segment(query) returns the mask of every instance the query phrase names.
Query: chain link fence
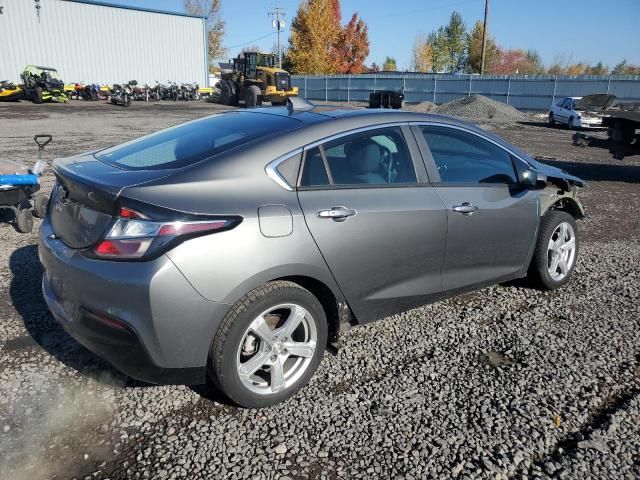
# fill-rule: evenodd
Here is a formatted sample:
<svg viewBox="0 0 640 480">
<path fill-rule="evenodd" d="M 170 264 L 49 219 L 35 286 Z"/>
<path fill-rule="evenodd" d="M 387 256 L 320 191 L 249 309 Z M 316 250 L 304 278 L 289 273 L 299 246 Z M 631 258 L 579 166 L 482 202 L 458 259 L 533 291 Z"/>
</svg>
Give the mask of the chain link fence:
<svg viewBox="0 0 640 480">
<path fill-rule="evenodd" d="M 510 105 L 522 110 L 546 110 L 556 99 L 569 96 L 582 96 L 595 93 L 607 93 L 615 95 L 620 101 L 640 101 L 640 76 L 522 76 L 419 74 L 377 73 L 379 74 L 348 75 L 292 76 L 292 84 L 300 89 L 300 95 L 309 100 L 317 100 L 347 102 L 368 102 L 369 93 L 381 90 L 404 91 L 406 103 L 418 103 L 424 101 L 429 101 L 440 104 L 465 96 L 479 94 Z"/>
</svg>

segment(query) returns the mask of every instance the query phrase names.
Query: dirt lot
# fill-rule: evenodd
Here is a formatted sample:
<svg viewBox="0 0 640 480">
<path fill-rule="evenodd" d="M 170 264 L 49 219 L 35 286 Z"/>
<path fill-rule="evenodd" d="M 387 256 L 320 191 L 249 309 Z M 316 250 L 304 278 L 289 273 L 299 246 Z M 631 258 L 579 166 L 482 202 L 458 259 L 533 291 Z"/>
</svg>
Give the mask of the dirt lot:
<svg viewBox="0 0 640 480">
<path fill-rule="evenodd" d="M 40 292 L 41 268 L 37 257 L 36 234 L 20 235 L 7 223 L 0 225 L 0 479 L 81 478 L 530 478 L 640 478 L 640 155 L 616 161 L 605 148 L 572 146 L 568 130 L 550 129 L 533 116 L 528 123 L 483 125 L 541 159 L 576 174 L 589 182 L 581 197 L 589 217 L 580 223 L 582 239 L 580 257 L 573 281 L 562 290 L 550 293 L 534 290 L 521 283 L 498 286 L 408 312 L 347 333 L 337 356 L 327 354 L 312 383 L 288 403 L 260 411 L 239 409 L 227 404 L 217 392 L 202 387 L 152 386 L 128 380 L 67 336 L 50 317 Z M 218 111 L 221 107 L 205 103 L 134 104 L 130 109 L 80 101 L 65 105 L 0 104 L 0 158 L 32 164 L 35 152 L 32 135 L 48 132 L 55 137 L 47 156 L 61 156 L 122 142 L 149 132 Z"/>
</svg>

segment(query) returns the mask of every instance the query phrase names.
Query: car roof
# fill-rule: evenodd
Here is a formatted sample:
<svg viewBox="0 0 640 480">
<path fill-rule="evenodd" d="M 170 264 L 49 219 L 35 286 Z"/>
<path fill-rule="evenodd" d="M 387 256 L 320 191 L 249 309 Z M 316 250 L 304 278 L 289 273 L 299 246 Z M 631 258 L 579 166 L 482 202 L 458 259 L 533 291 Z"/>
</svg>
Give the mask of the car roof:
<svg viewBox="0 0 640 480">
<path fill-rule="evenodd" d="M 269 116 L 284 116 L 299 121 L 298 125 L 292 128 L 233 149 L 230 153 L 229 161 L 242 162 L 251 158 L 270 158 L 275 159 L 317 142 L 364 128 L 414 122 L 434 123 L 452 127 L 459 127 L 476 133 L 506 146 L 513 151 L 517 150 L 502 139 L 471 123 L 456 118 L 436 114 L 387 109 L 352 108 L 341 106 L 311 106 L 307 110 L 290 111 L 284 107 L 272 107 L 241 110 L 246 116 L 255 116 L 257 121 L 267 121 Z M 518 151 L 521 156 L 526 154 Z"/>
<path fill-rule="evenodd" d="M 430 121 L 468 127 L 478 130 L 478 127 L 468 122 L 452 117 L 431 113 L 413 112 L 405 110 L 386 109 L 378 108 L 374 109 L 339 105 L 310 105 L 310 109 L 289 111 L 286 107 L 267 107 L 245 110 L 248 113 L 256 113 L 283 116 L 298 120 L 309 125 L 326 122 L 332 120 L 338 120 L 343 124 L 353 123 L 355 128 L 364 125 L 372 125 L 399 122 L 426 122 Z"/>
</svg>

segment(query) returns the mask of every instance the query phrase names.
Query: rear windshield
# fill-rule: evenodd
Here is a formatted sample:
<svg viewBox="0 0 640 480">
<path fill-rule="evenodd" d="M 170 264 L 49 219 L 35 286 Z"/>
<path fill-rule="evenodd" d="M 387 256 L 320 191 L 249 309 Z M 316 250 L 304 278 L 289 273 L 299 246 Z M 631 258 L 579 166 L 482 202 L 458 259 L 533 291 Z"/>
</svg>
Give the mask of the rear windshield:
<svg viewBox="0 0 640 480">
<path fill-rule="evenodd" d="M 96 153 L 95 157 L 99 160 L 117 167 L 132 170 L 147 170 L 172 169 L 187 166 L 221 153 L 248 142 L 273 134 L 294 129 L 300 122 L 285 116 L 238 112 L 230 112 L 197 120 L 148 135 L 117 146 L 111 147 Z"/>
</svg>

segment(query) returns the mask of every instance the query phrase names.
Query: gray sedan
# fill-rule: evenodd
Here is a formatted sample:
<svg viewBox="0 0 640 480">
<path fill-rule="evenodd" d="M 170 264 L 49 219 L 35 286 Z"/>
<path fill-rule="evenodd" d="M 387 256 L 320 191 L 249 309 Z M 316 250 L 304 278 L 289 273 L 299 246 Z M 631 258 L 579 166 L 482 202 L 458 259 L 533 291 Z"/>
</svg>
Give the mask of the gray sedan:
<svg viewBox="0 0 640 480">
<path fill-rule="evenodd" d="M 183 124 L 117 146 L 55 161 L 54 169 L 57 180 L 39 238 L 40 257 L 44 266 L 43 293 L 53 315 L 75 339 L 131 377 L 154 383 L 198 384 L 210 380 L 236 403 L 248 407 L 264 407 L 288 399 L 311 379 L 327 346 L 338 342 L 343 327 L 368 322 L 472 289 L 527 276 L 543 288 L 556 289 L 570 280 L 578 254 L 577 220 L 585 214 L 576 194 L 582 180 L 539 162 L 500 139 L 470 124 L 441 116 L 389 110 L 353 110 L 292 104 L 288 107 L 227 112 Z"/>
</svg>

